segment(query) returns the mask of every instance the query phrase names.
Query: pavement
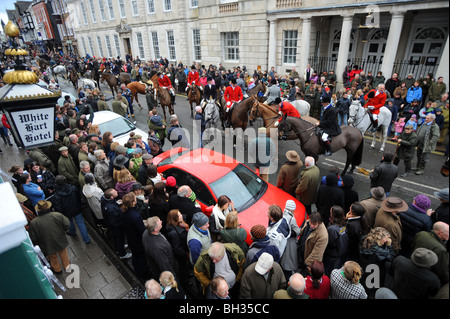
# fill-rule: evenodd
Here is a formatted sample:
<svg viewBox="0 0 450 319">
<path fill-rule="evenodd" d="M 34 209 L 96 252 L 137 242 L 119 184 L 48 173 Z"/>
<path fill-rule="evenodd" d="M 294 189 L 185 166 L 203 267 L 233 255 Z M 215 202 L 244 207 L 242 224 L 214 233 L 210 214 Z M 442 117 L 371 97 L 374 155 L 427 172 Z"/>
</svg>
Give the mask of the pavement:
<svg viewBox="0 0 450 319">
<path fill-rule="evenodd" d="M 64 299 L 142 299 L 144 295 L 144 285 L 134 276 L 130 263 L 131 260 L 120 260 L 112 249 L 109 242 L 110 238 L 101 236 L 94 228 L 92 219 L 88 213 L 84 211 L 82 211 L 91 241 L 88 245 L 84 243 L 77 228 L 77 237 L 67 236 L 69 244 L 68 249 L 69 260 L 74 267 L 71 273 L 63 273 L 56 276 L 61 283 L 66 287 L 66 291 L 61 290 L 56 284 L 54 291 Z M 0 141 L 0 148 L 3 152 L 0 155 L 0 160 L 1 176 L 4 182 L 10 182 L 8 170 L 12 165 L 22 165 L 27 156 L 25 151 L 14 146 L 9 146 Z"/>
</svg>

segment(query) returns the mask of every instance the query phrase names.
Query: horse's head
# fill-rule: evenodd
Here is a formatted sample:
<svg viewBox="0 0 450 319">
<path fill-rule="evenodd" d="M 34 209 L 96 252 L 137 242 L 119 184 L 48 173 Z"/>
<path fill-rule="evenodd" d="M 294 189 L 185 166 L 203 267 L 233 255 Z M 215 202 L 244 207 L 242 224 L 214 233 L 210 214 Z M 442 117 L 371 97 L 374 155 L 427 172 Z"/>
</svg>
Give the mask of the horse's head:
<svg viewBox="0 0 450 319">
<path fill-rule="evenodd" d="M 250 113 L 250 118 L 253 122 L 260 114 L 259 109 L 259 101 L 256 99 L 255 99 L 252 105 L 252 107 Z"/>
<path fill-rule="evenodd" d="M 361 105 L 360 101 L 356 100 L 353 100 L 350 105 L 349 108 L 349 115 L 348 124 L 351 124 L 355 122 L 358 114 L 359 109 L 361 106 Z"/>
<path fill-rule="evenodd" d="M 278 126 L 278 139 L 281 140 L 287 140 L 287 139 L 289 135 L 292 131 L 292 125 L 291 123 L 287 121 L 287 115 L 284 115 L 281 120 L 280 124 Z"/>
</svg>

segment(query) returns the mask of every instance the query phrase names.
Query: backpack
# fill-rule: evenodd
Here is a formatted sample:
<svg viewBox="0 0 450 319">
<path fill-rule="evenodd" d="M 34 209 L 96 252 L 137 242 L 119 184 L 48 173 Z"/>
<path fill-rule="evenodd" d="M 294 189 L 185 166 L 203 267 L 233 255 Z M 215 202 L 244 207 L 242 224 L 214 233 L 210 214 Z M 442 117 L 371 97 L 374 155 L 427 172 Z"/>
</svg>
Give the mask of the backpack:
<svg viewBox="0 0 450 319">
<path fill-rule="evenodd" d="M 148 145 L 151 150 L 151 154 L 152 156 L 156 156 L 160 154 L 161 152 L 161 147 L 158 142 L 155 141 L 151 139 L 148 140 Z"/>
</svg>

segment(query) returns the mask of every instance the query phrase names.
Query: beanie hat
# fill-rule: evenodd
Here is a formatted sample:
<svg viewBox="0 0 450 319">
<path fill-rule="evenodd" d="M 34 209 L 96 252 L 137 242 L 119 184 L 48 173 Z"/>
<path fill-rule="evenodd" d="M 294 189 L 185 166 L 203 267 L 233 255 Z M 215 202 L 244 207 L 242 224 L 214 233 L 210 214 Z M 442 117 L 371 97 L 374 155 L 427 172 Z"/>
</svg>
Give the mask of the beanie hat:
<svg viewBox="0 0 450 319">
<path fill-rule="evenodd" d="M 176 179 L 172 176 L 168 176 L 166 180 L 166 185 L 170 187 L 175 187 L 176 185 Z"/>
<path fill-rule="evenodd" d="M 198 228 L 199 228 L 206 224 L 209 220 L 207 216 L 203 213 L 201 212 L 197 212 L 199 213 L 195 213 L 193 217 L 193 224 Z"/>
<path fill-rule="evenodd" d="M 414 197 L 414 202 L 413 206 L 421 211 L 425 213 L 431 206 L 431 200 L 425 195 L 416 195 L 418 196 Z"/>
<path fill-rule="evenodd" d="M 262 239 L 266 237 L 266 228 L 262 225 L 256 225 L 252 227 L 250 231 L 251 236 L 256 239 Z"/>
<path fill-rule="evenodd" d="M 296 205 L 294 201 L 292 200 L 287 200 L 285 205 L 285 209 L 287 209 L 291 211 L 295 211 L 296 207 Z"/>
</svg>

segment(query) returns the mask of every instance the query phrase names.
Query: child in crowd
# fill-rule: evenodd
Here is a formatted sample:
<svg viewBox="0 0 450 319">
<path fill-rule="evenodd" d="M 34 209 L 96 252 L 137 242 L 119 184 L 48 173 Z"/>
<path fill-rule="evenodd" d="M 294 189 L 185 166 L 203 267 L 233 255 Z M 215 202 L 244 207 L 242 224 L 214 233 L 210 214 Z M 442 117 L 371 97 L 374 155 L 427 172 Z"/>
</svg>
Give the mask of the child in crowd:
<svg viewBox="0 0 450 319">
<path fill-rule="evenodd" d="M 417 130 L 417 125 L 418 127 L 417 121 L 417 117 L 414 113 L 408 121 L 407 121 L 405 126 L 412 125 L 413 127 L 414 132 L 418 131 Z"/>
<path fill-rule="evenodd" d="M 401 117 L 396 123 L 395 121 L 395 135 L 393 139 L 391 140 L 397 140 L 404 128 L 406 124 L 405 119 L 406 119 L 405 117 Z"/>
</svg>

